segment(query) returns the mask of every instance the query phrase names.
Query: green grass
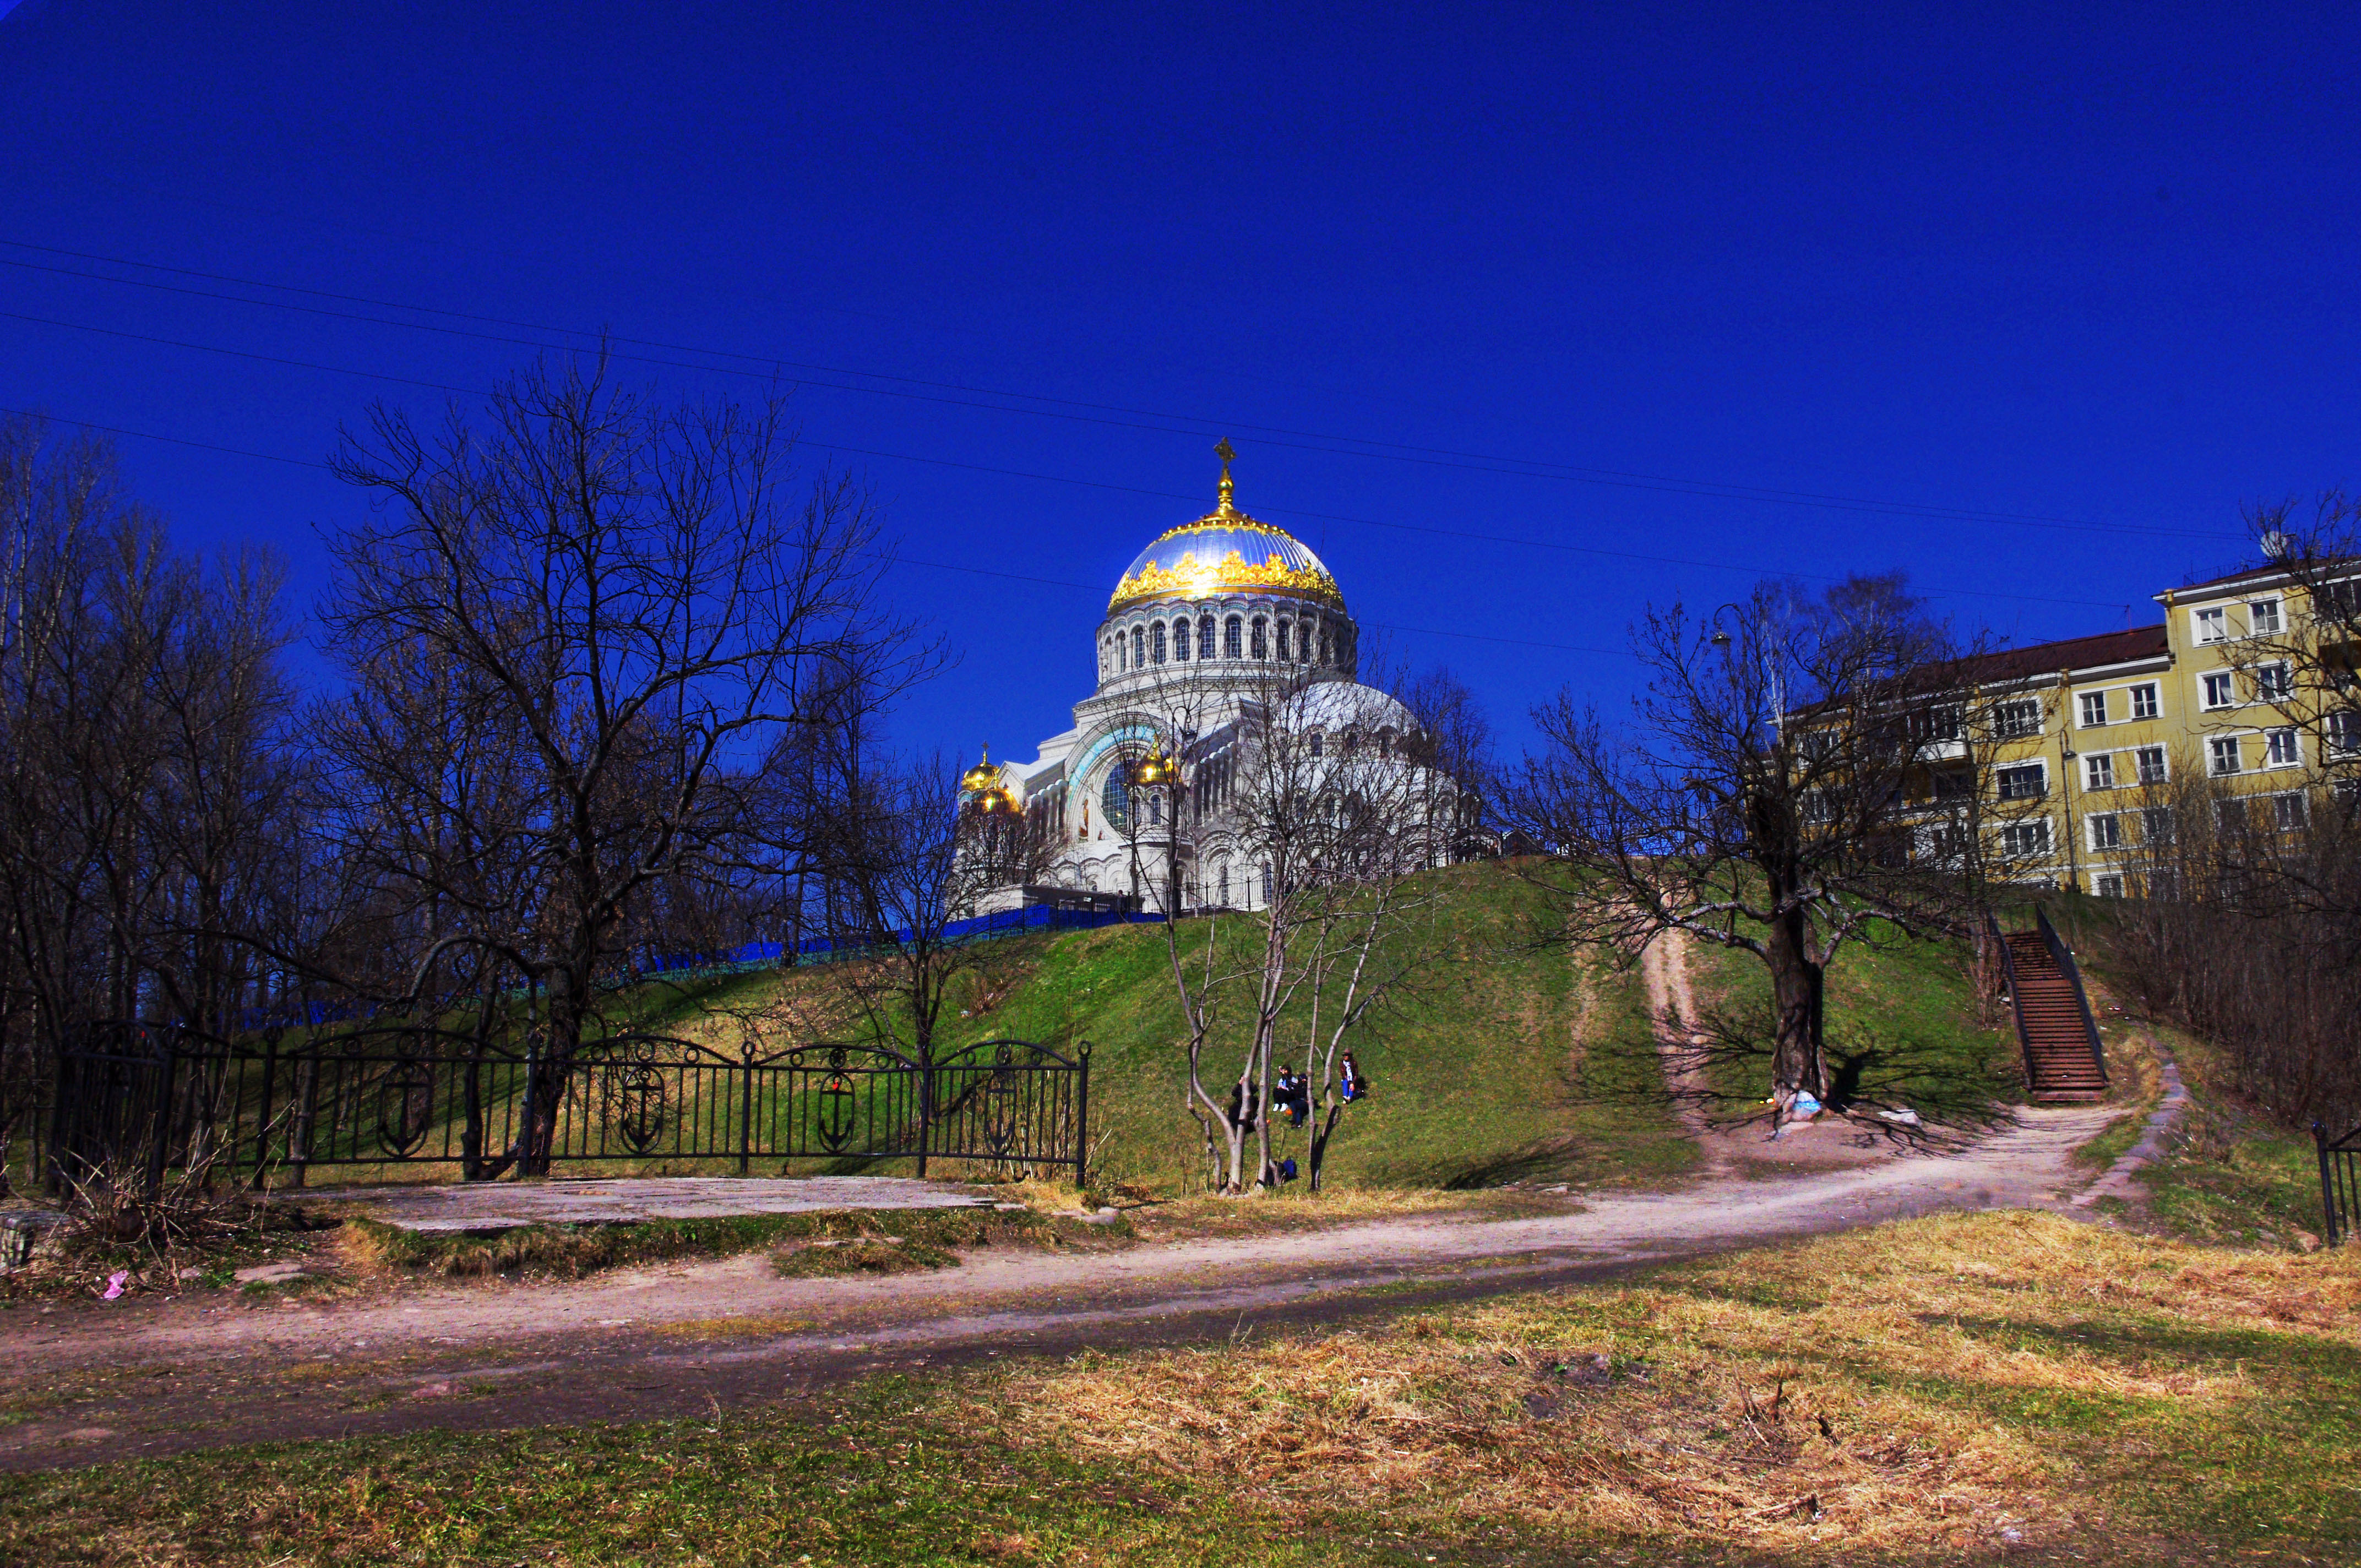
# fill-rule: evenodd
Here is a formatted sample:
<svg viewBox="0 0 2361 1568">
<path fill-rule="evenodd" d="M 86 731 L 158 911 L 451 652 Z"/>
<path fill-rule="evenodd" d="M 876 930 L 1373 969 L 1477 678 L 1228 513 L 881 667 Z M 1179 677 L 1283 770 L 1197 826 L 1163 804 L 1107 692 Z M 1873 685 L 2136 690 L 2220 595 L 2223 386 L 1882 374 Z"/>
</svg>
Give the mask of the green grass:
<svg viewBox="0 0 2361 1568">
<path fill-rule="evenodd" d="M 1978 1027 L 1974 997 L 1957 943 L 1912 940 L 1882 925 L 1841 949 L 1826 982 L 1824 1026 L 1835 1102 L 1911 1107 L 1931 1121 L 1956 1125 L 1983 1124 L 2000 1108 L 2024 1097 L 2013 1031 Z M 1723 1044 L 1709 1069 L 1709 1082 L 1727 1106 L 1757 1104 L 1771 1093 L 1771 990 L 1767 970 L 1752 954 L 1698 941 L 1693 948 L 1699 1006 L 1714 1016 Z"/>
<path fill-rule="evenodd" d="M 1350 1044 L 1377 1092 L 1348 1109 L 1329 1156 L 1328 1179 L 1338 1187 L 1480 1187 L 1511 1180 L 1653 1181 L 1689 1171 L 1697 1157 L 1664 1103 L 1638 978 L 1596 959 L 1523 947 L 1537 896 L 1501 864 L 1474 864 L 1426 873 L 1443 885 L 1442 940 L 1412 986 L 1375 1016 Z M 956 1023 L 954 1039 L 1007 1036 L 1091 1041 L 1093 1137 L 1104 1135 L 1093 1176 L 1172 1194 L 1202 1187 L 1200 1134 L 1183 1106 L 1185 1036 L 1162 927 L 1129 927 L 1058 936 L 1010 952 L 1023 973 L 988 1013 Z M 1238 1037 L 1227 1034 L 1209 1055 L 1208 1082 L 1235 1074 Z M 1251 916 L 1224 920 L 1225 941 L 1258 940 Z M 1177 928 L 1184 943 L 1203 943 L 1211 923 L 1189 920 Z M 1305 1157 L 1301 1132 L 1282 1135 L 1278 1157 Z M 1300 1061 L 1304 1039 L 1299 1024 L 1282 1036 Z"/>
</svg>

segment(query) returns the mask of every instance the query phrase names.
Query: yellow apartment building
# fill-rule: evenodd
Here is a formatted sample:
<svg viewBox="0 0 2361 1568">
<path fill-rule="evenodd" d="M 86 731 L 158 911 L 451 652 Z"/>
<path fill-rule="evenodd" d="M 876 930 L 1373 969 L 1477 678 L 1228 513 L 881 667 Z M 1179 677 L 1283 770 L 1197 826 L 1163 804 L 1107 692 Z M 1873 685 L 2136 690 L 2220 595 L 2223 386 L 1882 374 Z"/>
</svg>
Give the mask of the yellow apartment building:
<svg viewBox="0 0 2361 1568">
<path fill-rule="evenodd" d="M 1927 790 L 1929 806 L 1960 790 L 1979 790 L 1993 850 L 2015 879 L 2113 897 L 2137 893 L 2139 855 L 2153 835 L 2175 830 L 2156 789 L 2196 770 L 2242 798 L 2250 829 L 2290 830 L 2305 825 L 2329 763 L 2361 758 L 2361 729 L 2348 713 L 2327 712 L 2301 649 L 2314 636 L 2310 594 L 2282 565 L 2268 565 L 2157 594 L 2163 623 L 2012 650 L 1980 660 L 1972 676 L 1989 708 L 1982 719 L 1986 778 L 1975 779 L 1958 762 L 1948 780 L 1939 757 Z"/>
</svg>

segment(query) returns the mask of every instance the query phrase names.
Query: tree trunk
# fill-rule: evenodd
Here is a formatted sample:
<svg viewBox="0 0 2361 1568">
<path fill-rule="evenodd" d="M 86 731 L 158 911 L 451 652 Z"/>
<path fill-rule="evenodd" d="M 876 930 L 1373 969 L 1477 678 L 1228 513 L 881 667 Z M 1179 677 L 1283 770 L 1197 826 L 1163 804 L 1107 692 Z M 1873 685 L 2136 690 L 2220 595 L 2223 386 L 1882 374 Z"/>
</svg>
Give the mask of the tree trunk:
<svg viewBox="0 0 2361 1568">
<path fill-rule="evenodd" d="M 1827 1079 L 1823 1029 L 1824 970 L 1810 960 L 1806 923 L 1802 911 L 1795 911 L 1773 923 L 1766 944 L 1765 959 L 1773 981 L 1775 1024 L 1773 1071 L 1777 1120 L 1784 1121 L 1798 1090 L 1808 1090 L 1816 1099 L 1826 1099 Z"/>
</svg>

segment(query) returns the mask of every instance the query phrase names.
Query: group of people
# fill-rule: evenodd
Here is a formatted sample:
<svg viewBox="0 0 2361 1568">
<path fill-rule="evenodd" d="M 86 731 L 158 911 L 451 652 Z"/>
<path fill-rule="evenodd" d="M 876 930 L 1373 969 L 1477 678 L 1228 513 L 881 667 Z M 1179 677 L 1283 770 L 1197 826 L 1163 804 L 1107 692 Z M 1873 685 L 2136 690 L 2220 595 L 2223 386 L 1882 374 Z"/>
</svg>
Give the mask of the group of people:
<svg viewBox="0 0 2361 1568">
<path fill-rule="evenodd" d="M 1270 1097 L 1276 1113 L 1286 1118 L 1288 1126 L 1301 1127 L 1308 1122 L 1312 1105 L 1310 1080 L 1289 1066 L 1280 1066 L 1273 1081 Z M 1369 1097 L 1369 1087 L 1352 1053 L 1347 1050 L 1339 1058 L 1337 1086 L 1341 1102 L 1348 1103 Z M 1245 1113 L 1239 1118 L 1243 1125 L 1251 1130 L 1259 1124 L 1257 1111 L 1259 1093 L 1252 1084 L 1243 1084 L 1232 1093 L 1232 1112 L 1237 1114 L 1244 1095 Z"/>
<path fill-rule="evenodd" d="M 1308 1077 L 1282 1065 L 1273 1080 L 1270 1097 L 1275 1113 L 1285 1118 L 1288 1126 L 1300 1128 L 1307 1124 L 1312 1110 L 1312 1088 Z M 1345 1052 L 1339 1058 L 1337 1082 L 1340 1102 L 1347 1103 L 1369 1097 L 1369 1086 L 1351 1052 Z M 1297 1162 L 1291 1156 L 1273 1163 L 1263 1179 L 1264 1185 L 1277 1187 L 1295 1180 L 1300 1173 Z M 1249 1130 L 1258 1125 L 1255 1110 L 1259 1092 L 1251 1085 L 1243 1085 L 1233 1096 L 1234 1113 L 1239 1105 L 1239 1092 L 1245 1093 L 1246 1111 L 1242 1123 Z"/>
</svg>

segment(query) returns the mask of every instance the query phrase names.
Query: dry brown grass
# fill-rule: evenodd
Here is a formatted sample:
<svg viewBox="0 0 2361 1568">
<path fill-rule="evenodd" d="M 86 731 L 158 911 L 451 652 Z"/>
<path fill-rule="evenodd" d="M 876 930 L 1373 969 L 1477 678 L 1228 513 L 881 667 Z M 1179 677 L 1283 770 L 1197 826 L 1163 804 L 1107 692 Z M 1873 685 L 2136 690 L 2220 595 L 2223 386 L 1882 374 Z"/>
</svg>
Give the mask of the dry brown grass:
<svg viewBox="0 0 2361 1568">
<path fill-rule="evenodd" d="M 1208 1485 L 1284 1518 L 1363 1508 L 1451 1535 L 1488 1527 L 1804 1556 L 1918 1557 L 2079 1540 L 2108 1519 L 2112 1501 L 2067 1445 L 2045 1444 L 1940 1389 L 2014 1390 L 2185 1402 L 2228 1415 L 2267 1394 L 2236 1365 L 2202 1369 L 2091 1330 L 2126 1313 L 2167 1315 L 2186 1326 L 2279 1330 L 2360 1343 L 2361 1260 L 2223 1255 L 2033 1214 L 1934 1219 L 1682 1270 L 1642 1288 L 1558 1292 L 1332 1337 L 1074 1362 L 1020 1377 L 961 1414 L 1016 1432 L 1049 1431 L 1084 1453 Z"/>
</svg>

